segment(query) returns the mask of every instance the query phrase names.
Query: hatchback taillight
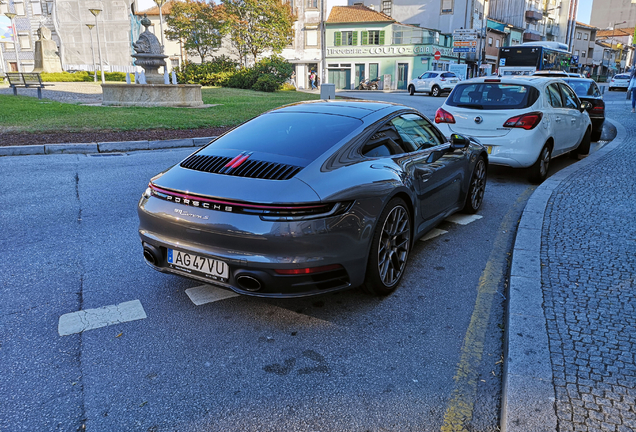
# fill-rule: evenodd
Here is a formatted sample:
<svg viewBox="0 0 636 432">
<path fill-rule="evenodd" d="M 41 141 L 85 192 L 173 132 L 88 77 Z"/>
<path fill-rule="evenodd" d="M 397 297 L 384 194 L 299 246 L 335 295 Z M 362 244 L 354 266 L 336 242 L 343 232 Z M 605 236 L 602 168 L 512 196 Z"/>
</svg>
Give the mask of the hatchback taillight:
<svg viewBox="0 0 636 432">
<path fill-rule="evenodd" d="M 503 125 L 503 127 L 518 128 L 522 128 L 525 130 L 530 130 L 536 127 L 540 123 L 543 114 L 540 112 L 532 112 L 522 115 L 513 117 L 508 119 Z"/>
<path fill-rule="evenodd" d="M 450 113 L 441 108 L 440 108 L 436 111 L 435 118 L 435 123 L 447 123 L 454 124 L 455 122 L 454 116 Z"/>
</svg>

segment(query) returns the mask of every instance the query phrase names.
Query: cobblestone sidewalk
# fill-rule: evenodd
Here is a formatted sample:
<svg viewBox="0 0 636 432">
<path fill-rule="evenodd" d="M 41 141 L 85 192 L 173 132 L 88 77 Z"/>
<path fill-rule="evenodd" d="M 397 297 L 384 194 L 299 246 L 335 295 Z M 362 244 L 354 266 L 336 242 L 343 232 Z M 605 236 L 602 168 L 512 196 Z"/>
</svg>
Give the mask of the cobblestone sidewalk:
<svg viewBox="0 0 636 432">
<path fill-rule="evenodd" d="M 546 206 L 541 243 L 542 286 L 556 399 L 556 412 L 559 431 L 595 431 L 636 432 L 636 283 L 636 166 L 636 115 L 632 114 L 622 105 L 608 105 L 607 116 L 621 121 L 627 133 L 621 145 L 595 162 L 578 171 L 561 183 L 553 192 Z"/>
</svg>

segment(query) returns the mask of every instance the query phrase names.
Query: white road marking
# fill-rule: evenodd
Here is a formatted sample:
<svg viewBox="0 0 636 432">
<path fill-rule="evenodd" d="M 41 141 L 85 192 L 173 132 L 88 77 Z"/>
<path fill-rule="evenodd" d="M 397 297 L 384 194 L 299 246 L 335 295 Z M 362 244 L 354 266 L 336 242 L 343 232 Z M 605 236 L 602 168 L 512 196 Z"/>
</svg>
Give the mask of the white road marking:
<svg viewBox="0 0 636 432">
<path fill-rule="evenodd" d="M 107 326 L 147 318 L 146 314 L 139 300 L 134 300 L 114 305 L 106 306 L 99 308 L 82 310 L 62 315 L 59 319 L 58 326 L 58 332 L 60 336 L 69 335 Z"/>
<path fill-rule="evenodd" d="M 226 299 L 228 298 L 237 297 L 238 295 L 232 291 L 208 285 L 203 285 L 198 287 L 190 288 L 185 291 L 192 302 L 197 306 Z"/>
<path fill-rule="evenodd" d="M 447 231 L 435 228 L 429 232 L 424 236 L 421 239 L 421 241 L 427 241 L 432 239 L 436 237 L 447 233 Z"/>
<path fill-rule="evenodd" d="M 444 220 L 450 222 L 455 223 L 461 225 L 466 225 L 477 220 L 481 219 L 483 216 L 477 215 L 471 215 L 453 214 Z"/>
</svg>

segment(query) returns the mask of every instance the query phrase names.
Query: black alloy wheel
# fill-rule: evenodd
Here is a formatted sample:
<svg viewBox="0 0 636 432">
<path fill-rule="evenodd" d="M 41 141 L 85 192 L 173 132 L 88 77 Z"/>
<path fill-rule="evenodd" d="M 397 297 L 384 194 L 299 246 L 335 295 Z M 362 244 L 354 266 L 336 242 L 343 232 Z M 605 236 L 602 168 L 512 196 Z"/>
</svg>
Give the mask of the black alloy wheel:
<svg viewBox="0 0 636 432">
<path fill-rule="evenodd" d="M 548 144 L 545 144 L 543 147 L 537 160 L 530 169 L 529 181 L 535 184 L 538 184 L 542 182 L 547 178 L 551 156 L 551 150 Z"/>
<path fill-rule="evenodd" d="M 487 170 L 485 161 L 483 157 L 479 157 L 474 169 L 471 179 L 467 197 L 463 212 L 470 214 L 476 214 L 482 205 L 485 191 L 487 175 Z"/>
<path fill-rule="evenodd" d="M 362 289 L 370 294 L 384 296 L 390 294 L 397 288 L 405 270 L 410 249 L 411 237 L 411 224 L 409 211 L 404 201 L 399 198 L 393 198 L 383 211 L 372 240 L 365 281 Z"/>
</svg>

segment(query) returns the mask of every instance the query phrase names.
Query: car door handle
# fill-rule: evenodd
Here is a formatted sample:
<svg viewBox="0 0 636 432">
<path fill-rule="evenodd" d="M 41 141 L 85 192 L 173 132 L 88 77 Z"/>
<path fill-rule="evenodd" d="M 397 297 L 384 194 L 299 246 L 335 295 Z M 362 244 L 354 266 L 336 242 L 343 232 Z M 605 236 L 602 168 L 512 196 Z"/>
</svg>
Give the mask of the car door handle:
<svg viewBox="0 0 636 432">
<path fill-rule="evenodd" d="M 561 118 L 557 116 L 556 115 L 555 120 L 556 122 L 560 122 L 561 120 Z"/>
</svg>

